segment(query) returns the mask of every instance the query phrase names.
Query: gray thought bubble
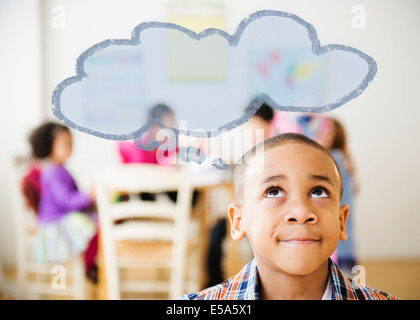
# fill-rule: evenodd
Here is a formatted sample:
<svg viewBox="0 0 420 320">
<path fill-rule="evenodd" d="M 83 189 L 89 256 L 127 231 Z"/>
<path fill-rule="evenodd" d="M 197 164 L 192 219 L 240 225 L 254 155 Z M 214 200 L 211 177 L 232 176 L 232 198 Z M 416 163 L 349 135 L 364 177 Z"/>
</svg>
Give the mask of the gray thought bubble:
<svg viewBox="0 0 420 320">
<path fill-rule="evenodd" d="M 265 10 L 256 12 L 241 21 L 235 32 L 231 35 L 220 29 L 211 28 L 198 33 L 176 24 L 160 22 L 143 22 L 133 29 L 131 39 L 108 39 L 94 45 L 79 55 L 76 64 L 76 75 L 62 81 L 55 89 L 52 96 L 53 114 L 67 125 L 79 131 L 110 140 L 137 140 L 153 126 L 166 129 L 165 124 L 155 118 L 148 117 L 147 110 L 154 101 L 148 95 L 154 95 L 157 102 L 160 96 L 180 104 L 175 108 L 182 120 L 191 122 L 193 127 L 202 129 L 171 128 L 176 136 L 180 134 L 198 137 L 215 137 L 247 122 L 264 102 L 280 111 L 319 113 L 327 112 L 337 108 L 360 95 L 376 75 L 377 67 L 375 60 L 359 50 L 345 45 L 333 44 L 321 46 L 314 27 L 296 15 L 280 11 Z M 293 59 L 307 60 L 312 64 L 296 73 L 306 74 L 311 66 L 328 66 L 311 81 L 305 84 L 295 97 L 281 90 L 283 78 L 278 76 L 296 65 Z M 168 53 L 189 55 L 183 63 L 187 63 L 194 59 L 199 62 L 206 58 L 209 65 L 195 64 L 210 72 L 215 70 L 215 79 L 182 79 L 168 80 L 167 69 L 179 76 L 180 71 L 167 65 L 173 57 L 168 57 Z M 256 82 L 258 74 L 249 72 L 249 63 L 257 65 L 267 51 L 282 54 L 284 68 L 267 66 L 264 72 L 272 72 L 270 81 L 275 84 L 273 88 L 260 86 L 261 82 Z M 182 49 L 178 48 L 176 40 L 189 47 Z M 245 113 L 245 107 L 251 103 L 251 108 Z M 193 57 L 197 51 L 203 56 Z M 222 57 L 214 62 L 214 55 Z M 237 85 L 241 81 L 249 85 Z M 176 42 L 169 48 L 171 41 Z M 140 144 L 140 148 L 147 149 Z M 325 91 L 329 93 L 320 95 Z"/>
</svg>

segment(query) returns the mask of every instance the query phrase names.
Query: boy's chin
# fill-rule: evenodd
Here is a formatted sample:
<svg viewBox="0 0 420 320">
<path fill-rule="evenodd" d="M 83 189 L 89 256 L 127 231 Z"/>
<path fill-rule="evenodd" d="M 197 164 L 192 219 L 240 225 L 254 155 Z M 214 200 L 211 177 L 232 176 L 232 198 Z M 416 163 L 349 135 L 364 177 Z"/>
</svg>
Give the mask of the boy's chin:
<svg viewBox="0 0 420 320">
<path fill-rule="evenodd" d="M 304 276 L 309 275 L 317 271 L 321 268 L 328 267 L 328 259 L 312 259 L 308 257 L 301 258 L 292 258 L 284 259 L 282 262 L 278 264 L 279 269 L 280 269 L 285 273 L 292 275 L 299 276 Z"/>
</svg>

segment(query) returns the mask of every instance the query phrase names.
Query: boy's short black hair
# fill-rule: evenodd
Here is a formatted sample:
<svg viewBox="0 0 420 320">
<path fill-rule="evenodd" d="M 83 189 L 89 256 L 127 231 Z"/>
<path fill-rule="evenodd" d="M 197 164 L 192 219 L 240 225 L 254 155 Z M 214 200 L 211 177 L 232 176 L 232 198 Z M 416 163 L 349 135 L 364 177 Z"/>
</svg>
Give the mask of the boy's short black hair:
<svg viewBox="0 0 420 320">
<path fill-rule="evenodd" d="M 33 130 L 29 137 L 29 142 L 31 146 L 32 150 L 32 154 L 35 158 L 39 159 L 43 159 L 48 157 L 51 153 L 54 140 L 55 136 L 58 131 L 65 131 L 71 133 L 68 127 L 64 125 L 58 123 L 52 122 L 47 122 Z"/>
<path fill-rule="evenodd" d="M 298 143 L 307 145 L 315 148 L 323 152 L 330 157 L 339 172 L 340 184 L 340 201 L 342 197 L 343 191 L 342 177 L 338 165 L 329 151 L 317 142 L 301 134 L 293 133 L 284 133 L 286 134 L 281 134 L 260 142 L 244 154 L 238 164 L 235 165 L 234 170 L 234 190 L 235 200 L 239 205 L 242 201 L 244 182 L 244 177 L 246 169 L 258 152 L 264 152 L 279 146 L 290 143 Z"/>
</svg>

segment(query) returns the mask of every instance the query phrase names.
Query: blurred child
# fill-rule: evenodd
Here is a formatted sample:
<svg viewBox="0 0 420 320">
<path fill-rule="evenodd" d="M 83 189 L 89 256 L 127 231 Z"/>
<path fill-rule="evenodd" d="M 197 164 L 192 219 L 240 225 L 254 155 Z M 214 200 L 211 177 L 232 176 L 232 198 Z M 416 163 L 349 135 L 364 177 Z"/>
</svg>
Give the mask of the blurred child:
<svg viewBox="0 0 420 320">
<path fill-rule="evenodd" d="M 125 163 L 141 163 L 160 164 L 164 164 L 159 157 L 158 148 L 148 151 L 149 150 L 144 150 L 138 147 L 134 141 L 122 141 L 118 143 L 118 148 L 122 162 Z M 174 123 L 174 113 L 171 108 L 164 104 L 157 104 L 150 110 L 149 115 L 152 117 L 156 118 L 168 127 L 173 127 Z M 143 145 L 147 146 L 149 142 L 154 141 L 158 138 L 157 136 L 160 128 L 153 126 L 150 130 L 143 134 L 144 135 L 140 138 Z M 176 149 L 171 150 L 166 150 L 164 156 L 165 163 L 171 162 L 176 154 Z M 169 141 L 164 142 L 169 144 Z M 173 160 L 172 163 L 176 163 Z"/>
<path fill-rule="evenodd" d="M 275 135 L 273 128 L 274 110 L 264 102 L 249 120 L 245 126 L 245 129 L 249 129 L 252 130 L 252 146 L 253 146 L 262 141 L 274 135 Z M 263 134 L 258 136 L 258 130 L 263 130 Z M 251 105 L 245 110 L 248 111 Z"/>
<path fill-rule="evenodd" d="M 95 248 L 94 238 L 96 234 L 96 225 L 93 219 L 86 213 L 93 205 L 92 197 L 85 193 L 78 190 L 74 179 L 65 167 L 65 163 L 72 153 L 72 136 L 70 130 L 65 125 L 49 122 L 40 126 L 33 131 L 29 139 L 34 157 L 43 160 L 40 178 L 40 194 L 37 212 L 37 220 L 35 250 L 35 259 L 40 262 L 64 262 L 76 255 L 83 253 L 89 246 Z M 85 257 L 86 270 L 88 274 L 97 266 L 93 265 L 92 249 L 89 257 Z"/>
<path fill-rule="evenodd" d="M 318 139 L 321 145 L 328 149 L 336 161 L 341 173 L 343 182 L 343 193 L 342 204 L 347 203 L 353 209 L 354 195 L 358 192 L 358 187 L 356 179 L 355 169 L 348 148 L 347 138 L 345 129 L 338 120 L 331 118 L 325 118 L 325 121 L 329 129 L 318 135 Z M 353 238 L 353 224 L 352 219 L 353 214 L 348 218 L 347 225 L 348 240 L 345 242 L 339 242 L 337 249 L 337 256 L 338 264 L 343 271 L 348 274 L 351 274 L 351 270 L 357 263 Z"/>
<path fill-rule="evenodd" d="M 164 165 L 176 163 L 176 148 L 169 150 L 167 149 L 162 152 L 162 150 L 158 148 L 151 150 L 144 150 L 137 146 L 137 141 L 120 141 L 118 144 L 118 148 L 121 160 L 124 164 L 131 163 L 142 163 Z M 174 112 L 170 107 L 164 104 L 156 104 L 149 112 L 149 116 L 157 119 L 169 128 L 174 126 Z M 156 126 L 152 126 L 149 130 L 140 137 L 142 145 L 146 146 L 151 142 L 159 140 L 158 133 L 160 128 Z M 142 193 L 139 195 L 142 200 L 156 200 L 156 195 L 149 193 Z M 167 194 L 171 200 L 176 201 L 176 192 L 167 192 Z M 119 197 L 119 201 L 128 200 L 127 196 L 123 195 Z M 169 139 L 163 142 L 159 141 L 164 146 L 172 142 Z"/>
</svg>

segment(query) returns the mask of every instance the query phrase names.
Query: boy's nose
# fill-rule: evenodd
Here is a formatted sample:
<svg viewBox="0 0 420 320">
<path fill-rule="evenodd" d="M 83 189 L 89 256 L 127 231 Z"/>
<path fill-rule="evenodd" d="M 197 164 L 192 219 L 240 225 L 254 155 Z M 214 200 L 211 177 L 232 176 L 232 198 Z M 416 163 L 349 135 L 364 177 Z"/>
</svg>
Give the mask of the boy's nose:
<svg viewBox="0 0 420 320">
<path fill-rule="evenodd" d="M 316 224 L 318 221 L 318 217 L 313 211 L 310 207 L 309 207 L 303 203 L 296 203 L 296 202 L 290 206 L 290 208 L 284 218 L 286 224 L 306 224 L 304 223 L 312 224 Z"/>
</svg>

